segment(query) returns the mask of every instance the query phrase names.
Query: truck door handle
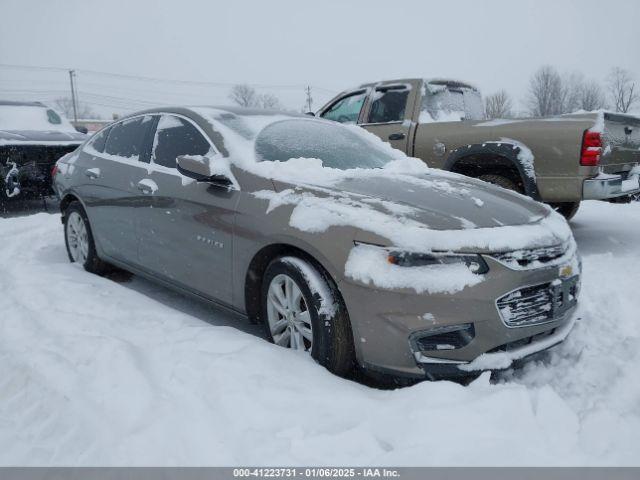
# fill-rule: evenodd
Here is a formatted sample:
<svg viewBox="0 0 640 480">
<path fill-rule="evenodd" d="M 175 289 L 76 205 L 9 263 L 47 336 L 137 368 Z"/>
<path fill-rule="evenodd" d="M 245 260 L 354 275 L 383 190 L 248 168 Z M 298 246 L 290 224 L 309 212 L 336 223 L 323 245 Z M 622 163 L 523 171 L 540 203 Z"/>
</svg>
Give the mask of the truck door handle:
<svg viewBox="0 0 640 480">
<path fill-rule="evenodd" d="M 401 140 L 406 138 L 406 137 L 405 133 L 399 132 L 401 133 L 393 133 L 388 136 L 388 139 L 391 140 Z"/>
</svg>

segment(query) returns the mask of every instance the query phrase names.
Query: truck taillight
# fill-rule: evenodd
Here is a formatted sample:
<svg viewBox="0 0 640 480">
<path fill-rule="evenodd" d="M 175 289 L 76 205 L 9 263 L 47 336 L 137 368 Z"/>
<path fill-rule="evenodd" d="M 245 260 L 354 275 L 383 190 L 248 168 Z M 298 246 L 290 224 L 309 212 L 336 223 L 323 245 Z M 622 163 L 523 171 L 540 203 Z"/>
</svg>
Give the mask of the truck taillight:
<svg viewBox="0 0 640 480">
<path fill-rule="evenodd" d="M 58 171 L 58 169 L 57 162 L 56 165 L 55 163 L 51 169 L 51 178 L 55 178 L 56 175 Z"/>
<path fill-rule="evenodd" d="M 599 162 L 602 151 L 602 141 L 600 132 L 586 130 L 583 135 L 583 138 L 581 152 L 580 165 L 585 166 L 597 166 Z"/>
</svg>

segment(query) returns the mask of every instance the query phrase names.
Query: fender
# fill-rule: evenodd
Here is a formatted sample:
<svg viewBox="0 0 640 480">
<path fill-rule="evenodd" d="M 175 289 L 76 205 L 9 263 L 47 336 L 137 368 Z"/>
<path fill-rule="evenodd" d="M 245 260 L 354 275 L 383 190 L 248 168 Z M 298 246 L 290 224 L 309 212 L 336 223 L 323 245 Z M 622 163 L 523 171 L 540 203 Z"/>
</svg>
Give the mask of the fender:
<svg viewBox="0 0 640 480">
<path fill-rule="evenodd" d="M 499 157 L 511 163 L 517 170 L 524 187 L 526 195 L 540 202 L 541 200 L 535 177 L 532 178 L 527 172 L 523 163 L 518 157 L 521 151 L 520 145 L 505 140 L 504 142 L 497 142 L 495 141 L 463 146 L 451 151 L 443 167 L 444 170 L 452 171 L 459 161 L 471 156 L 479 155 L 495 157 Z M 479 160 L 479 164 L 482 164 L 482 160 Z"/>
</svg>

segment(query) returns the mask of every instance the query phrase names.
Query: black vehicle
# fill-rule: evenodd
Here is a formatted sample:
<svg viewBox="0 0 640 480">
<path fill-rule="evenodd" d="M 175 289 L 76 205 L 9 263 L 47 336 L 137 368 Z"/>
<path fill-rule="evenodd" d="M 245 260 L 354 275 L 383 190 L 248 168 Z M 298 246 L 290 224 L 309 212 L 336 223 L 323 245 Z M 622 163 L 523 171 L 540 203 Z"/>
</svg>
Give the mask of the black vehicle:
<svg viewBox="0 0 640 480">
<path fill-rule="evenodd" d="M 18 198 L 30 198 L 46 196 L 52 194 L 51 183 L 51 171 L 57 160 L 64 155 L 76 149 L 88 137 L 83 133 L 78 132 L 69 121 L 54 110 L 39 102 L 26 102 L 0 101 L 0 204 Z"/>
</svg>

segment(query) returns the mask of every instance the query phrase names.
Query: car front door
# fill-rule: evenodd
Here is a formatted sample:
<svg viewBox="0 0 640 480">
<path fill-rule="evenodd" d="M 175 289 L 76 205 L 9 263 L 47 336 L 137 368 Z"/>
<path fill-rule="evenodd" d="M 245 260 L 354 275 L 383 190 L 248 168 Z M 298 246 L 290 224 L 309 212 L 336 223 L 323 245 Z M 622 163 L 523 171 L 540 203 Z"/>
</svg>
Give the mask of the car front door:
<svg viewBox="0 0 640 480">
<path fill-rule="evenodd" d="M 102 131 L 82 151 L 84 172 L 78 176 L 82 179 L 81 196 L 84 200 L 96 242 L 102 253 L 113 259 L 130 264 L 137 264 L 137 250 L 136 213 L 142 193 L 139 188 L 138 183 L 146 173 L 144 158 L 154 117 L 148 115 L 144 115 L 123 120 Z"/>
<path fill-rule="evenodd" d="M 160 118 L 154 133 L 148 173 L 142 181 L 149 186 L 145 194 L 145 208 L 138 209 L 139 263 L 144 270 L 178 286 L 228 305 L 232 304 L 232 243 L 235 213 L 239 192 L 203 182 L 198 182 L 179 173 L 176 167 L 176 157 L 183 155 L 206 155 L 212 163 L 221 157 L 207 137 L 197 125 L 186 117 L 173 114 L 163 114 Z"/>
<path fill-rule="evenodd" d="M 415 103 L 416 89 L 410 84 L 393 84 L 377 86 L 370 94 L 368 104 L 363 116 L 364 120 L 359 125 L 389 143 L 395 148 L 409 154 L 410 141 L 415 127 L 412 121 L 413 113 L 412 107 Z"/>
</svg>

